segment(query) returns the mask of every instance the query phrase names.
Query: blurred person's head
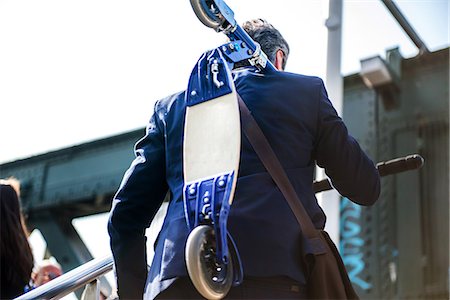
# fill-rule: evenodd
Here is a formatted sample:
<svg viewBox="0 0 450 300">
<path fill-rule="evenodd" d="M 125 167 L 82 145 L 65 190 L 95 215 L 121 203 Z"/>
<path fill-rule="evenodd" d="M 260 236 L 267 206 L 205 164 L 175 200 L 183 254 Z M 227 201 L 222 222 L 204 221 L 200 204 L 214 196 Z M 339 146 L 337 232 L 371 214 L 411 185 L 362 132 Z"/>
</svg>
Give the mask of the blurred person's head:
<svg viewBox="0 0 450 300">
<path fill-rule="evenodd" d="M 10 291 L 22 289 L 21 293 L 11 296 L 14 297 L 23 293 L 23 288 L 28 284 L 30 280 L 34 262 L 32 252 L 28 240 L 28 232 L 25 225 L 20 203 L 19 199 L 20 191 L 20 183 L 16 179 L 0 180 L 0 212 L 1 234 L 1 267 L 2 297 L 12 297 L 5 294 Z"/>
<path fill-rule="evenodd" d="M 245 22 L 242 27 L 249 35 L 253 40 L 260 44 L 261 48 L 268 58 L 275 66 L 279 70 L 284 70 L 286 65 L 287 60 L 289 53 L 289 46 L 287 42 L 278 30 L 270 23 L 263 19 L 256 19 Z"/>
</svg>

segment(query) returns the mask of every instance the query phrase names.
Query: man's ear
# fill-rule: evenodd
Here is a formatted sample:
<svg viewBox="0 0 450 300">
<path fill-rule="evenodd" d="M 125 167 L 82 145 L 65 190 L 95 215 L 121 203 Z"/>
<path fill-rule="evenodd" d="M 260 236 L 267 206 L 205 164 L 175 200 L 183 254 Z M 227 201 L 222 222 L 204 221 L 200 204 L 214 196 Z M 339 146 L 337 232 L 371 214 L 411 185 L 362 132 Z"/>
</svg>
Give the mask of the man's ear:
<svg viewBox="0 0 450 300">
<path fill-rule="evenodd" d="M 280 71 L 283 71 L 283 67 L 284 53 L 282 50 L 278 50 L 276 53 L 275 62 L 275 68 Z"/>
</svg>

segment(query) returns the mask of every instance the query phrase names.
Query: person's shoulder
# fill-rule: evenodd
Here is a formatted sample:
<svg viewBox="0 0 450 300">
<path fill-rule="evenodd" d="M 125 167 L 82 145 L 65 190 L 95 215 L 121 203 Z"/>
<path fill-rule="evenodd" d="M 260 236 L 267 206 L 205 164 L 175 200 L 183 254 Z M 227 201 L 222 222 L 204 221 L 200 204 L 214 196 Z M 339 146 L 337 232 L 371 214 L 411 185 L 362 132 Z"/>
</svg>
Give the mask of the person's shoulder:
<svg viewBox="0 0 450 300">
<path fill-rule="evenodd" d="M 308 84 L 319 85 L 323 85 L 323 80 L 319 77 L 318 76 L 308 75 L 296 73 L 285 71 L 281 72 L 277 72 L 279 76 L 292 80 L 297 81 Z"/>
<path fill-rule="evenodd" d="M 185 91 L 179 91 L 156 101 L 154 105 L 154 115 L 162 121 L 167 119 L 169 115 L 178 115 L 182 112 L 185 105 Z"/>
<path fill-rule="evenodd" d="M 162 110 L 160 109 L 168 111 L 175 103 L 179 103 L 180 102 L 184 103 L 185 99 L 185 91 L 180 91 L 165 97 L 159 100 L 155 103 L 155 111 Z"/>
<path fill-rule="evenodd" d="M 273 81 L 277 82 L 275 86 L 282 87 L 294 95 L 303 94 L 301 95 L 308 96 L 312 99 L 318 99 L 318 97 L 325 88 L 323 81 L 320 77 L 316 76 L 301 74 L 284 71 L 282 72 L 275 72 L 278 74 L 274 74 Z"/>
<path fill-rule="evenodd" d="M 307 75 L 285 71 L 275 71 L 269 70 L 266 72 L 258 70 L 256 67 L 241 67 L 243 68 L 233 69 L 233 75 L 235 80 L 243 78 L 250 76 L 255 77 L 260 77 L 270 79 L 279 79 L 292 80 L 306 83 L 323 85 L 323 80 L 317 76 Z"/>
</svg>

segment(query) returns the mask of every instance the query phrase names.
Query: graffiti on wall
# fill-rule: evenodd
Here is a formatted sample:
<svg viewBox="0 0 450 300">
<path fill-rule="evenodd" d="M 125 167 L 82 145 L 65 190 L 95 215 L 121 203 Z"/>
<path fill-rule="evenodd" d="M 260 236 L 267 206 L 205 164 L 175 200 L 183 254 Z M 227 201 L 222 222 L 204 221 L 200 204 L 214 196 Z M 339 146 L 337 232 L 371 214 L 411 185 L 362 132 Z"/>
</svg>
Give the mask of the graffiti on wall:
<svg viewBox="0 0 450 300">
<path fill-rule="evenodd" d="M 371 283 L 363 279 L 363 272 L 366 266 L 363 255 L 364 240 L 361 236 L 361 227 L 360 223 L 361 213 L 361 207 L 344 197 L 341 202 L 340 209 L 340 236 L 341 234 L 340 243 L 340 252 L 352 283 L 356 286 L 365 291 L 366 291 L 373 287 Z"/>
</svg>

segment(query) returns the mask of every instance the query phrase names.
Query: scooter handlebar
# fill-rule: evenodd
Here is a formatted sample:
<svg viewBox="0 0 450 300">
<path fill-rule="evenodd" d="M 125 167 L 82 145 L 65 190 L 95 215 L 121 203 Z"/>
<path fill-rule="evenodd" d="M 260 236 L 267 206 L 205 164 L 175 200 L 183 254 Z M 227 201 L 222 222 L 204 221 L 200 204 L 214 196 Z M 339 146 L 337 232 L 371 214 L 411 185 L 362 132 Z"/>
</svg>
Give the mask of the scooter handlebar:
<svg viewBox="0 0 450 300">
<path fill-rule="evenodd" d="M 377 167 L 380 176 L 385 176 L 403 172 L 411 170 L 418 169 L 422 167 L 424 163 L 423 157 L 417 154 L 407 156 L 394 159 L 387 161 L 377 163 L 376 167 Z M 313 189 L 315 193 L 317 193 L 333 189 L 329 179 L 325 179 L 318 181 L 313 182 Z"/>
</svg>

